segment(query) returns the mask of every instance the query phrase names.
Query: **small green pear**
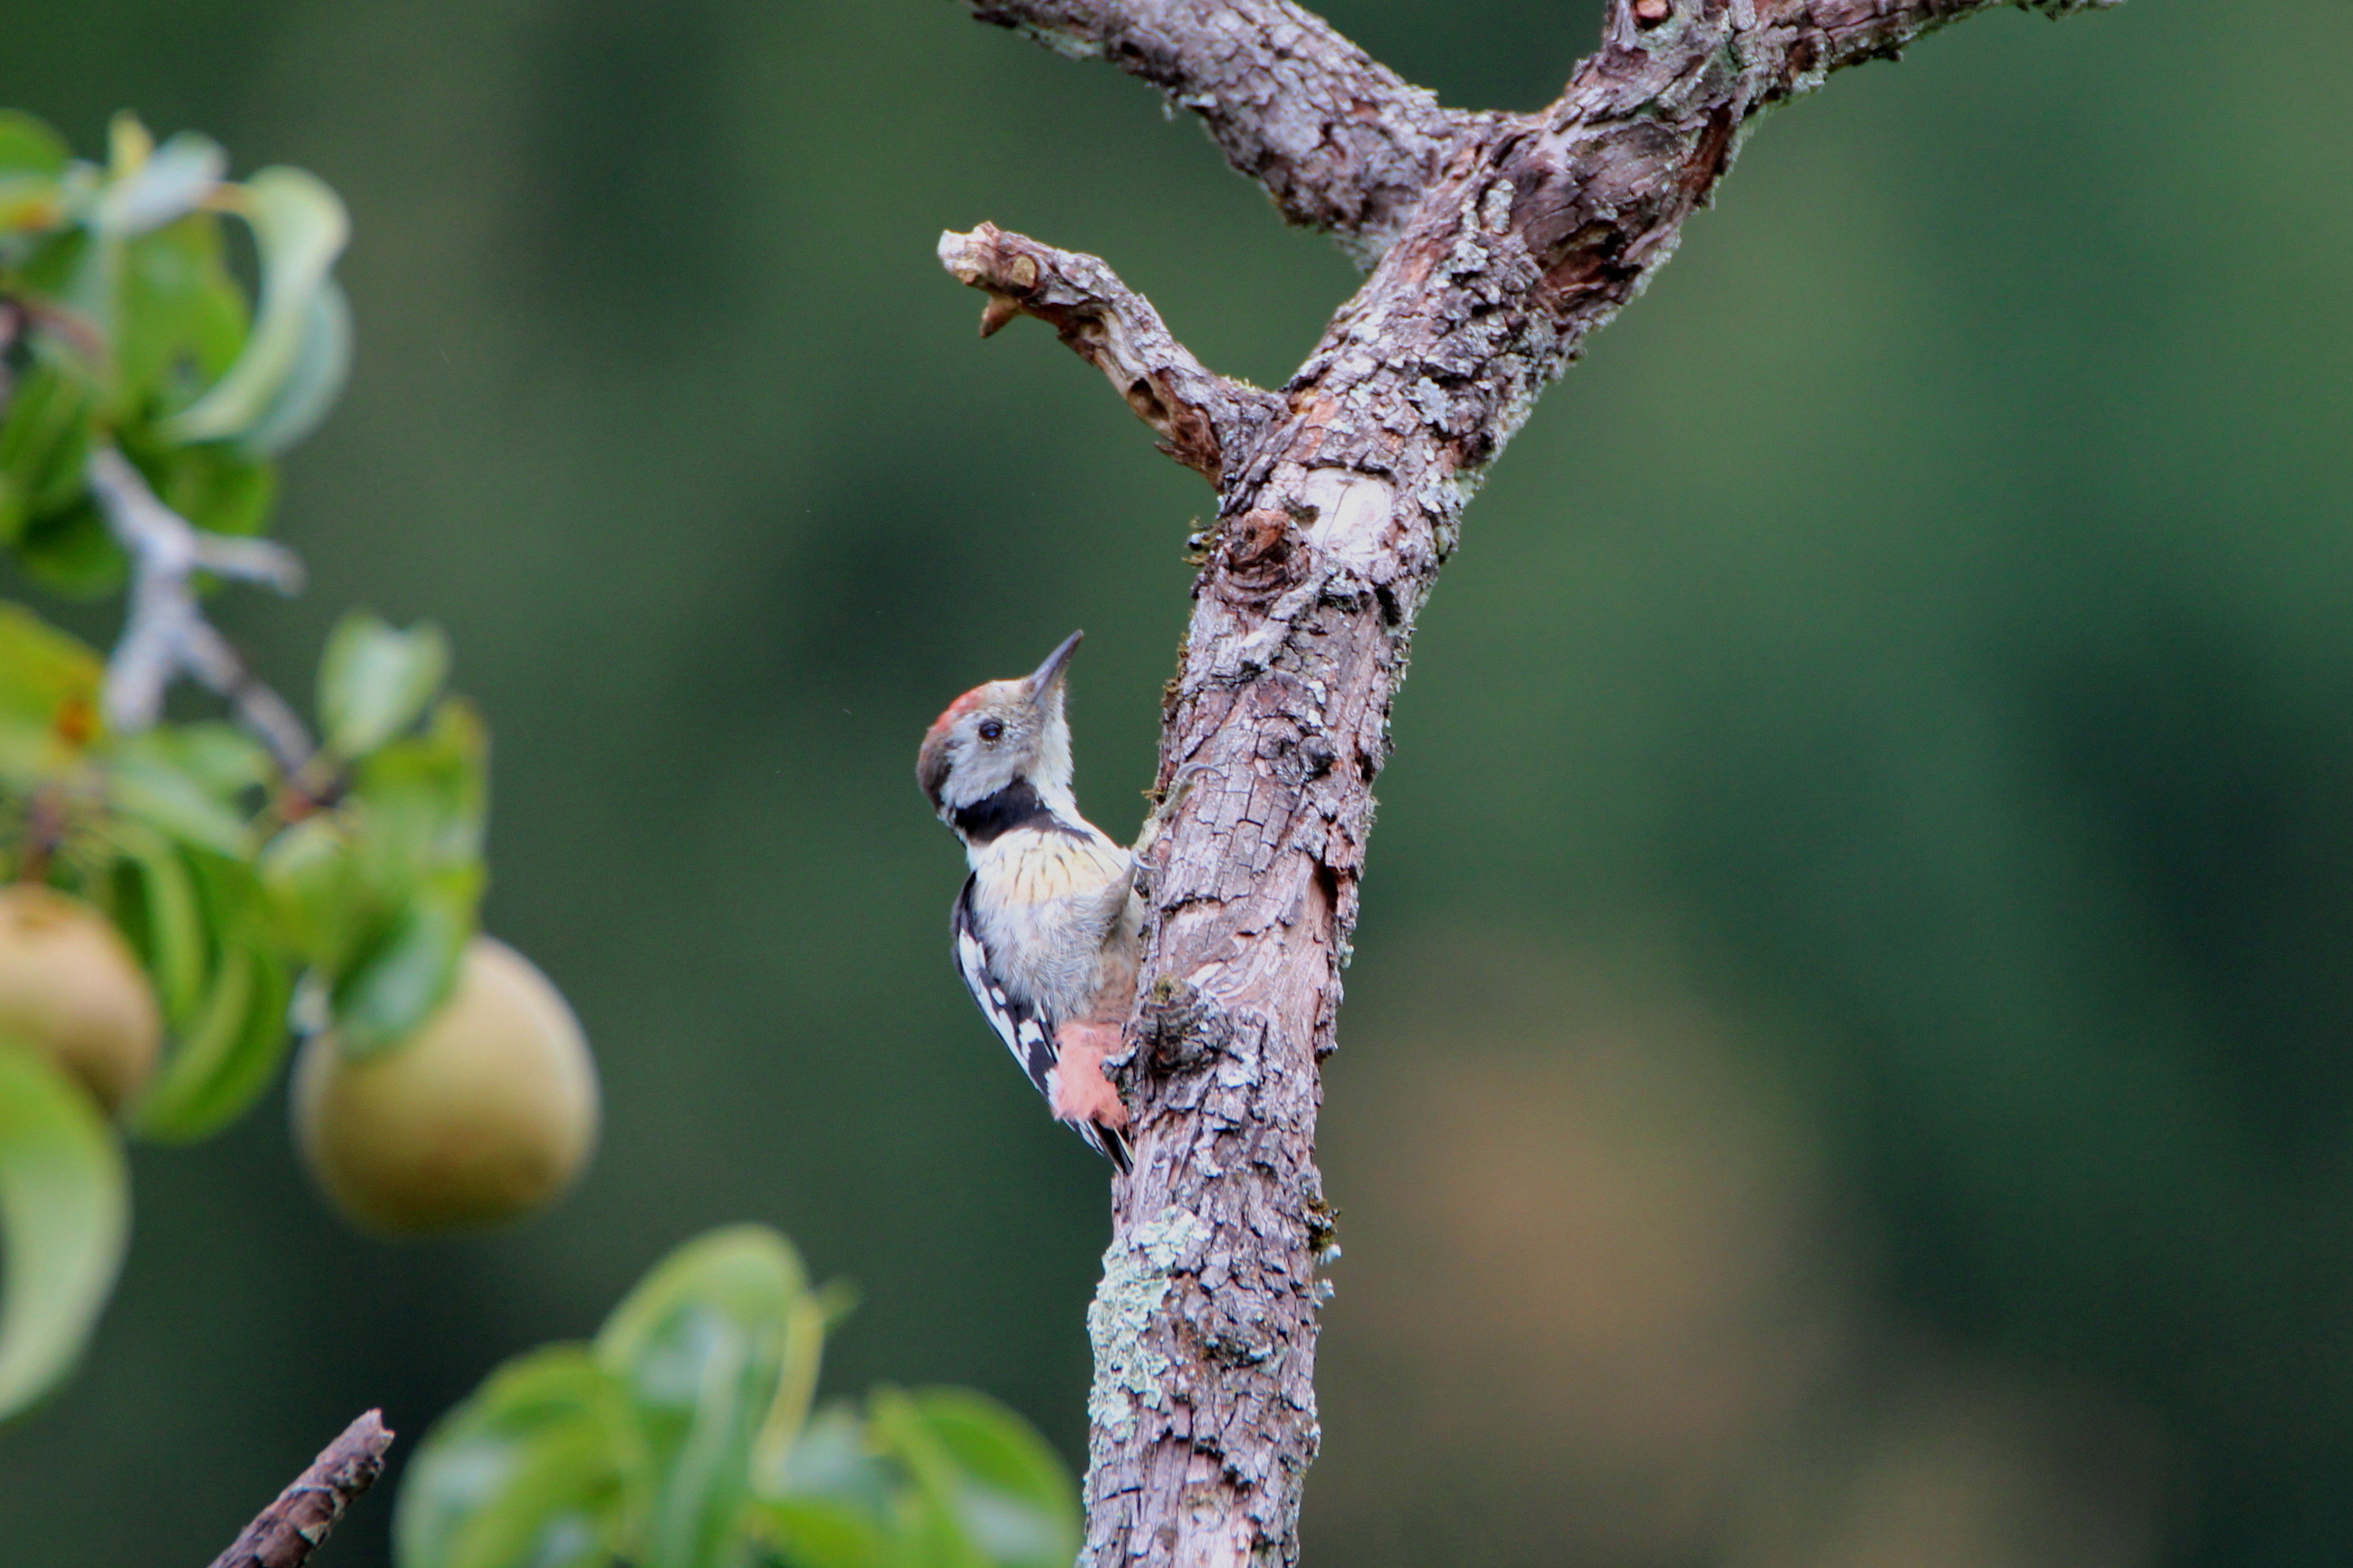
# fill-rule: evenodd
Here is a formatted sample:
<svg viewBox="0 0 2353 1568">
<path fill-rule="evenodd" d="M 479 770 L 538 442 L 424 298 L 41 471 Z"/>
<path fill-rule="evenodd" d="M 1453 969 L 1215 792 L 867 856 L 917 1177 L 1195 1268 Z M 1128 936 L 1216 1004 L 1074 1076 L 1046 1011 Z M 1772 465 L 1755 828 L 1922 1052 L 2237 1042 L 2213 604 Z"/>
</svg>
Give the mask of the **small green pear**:
<svg viewBox="0 0 2353 1568">
<path fill-rule="evenodd" d="M 45 886 L 21 882 L 0 887 L 0 1036 L 37 1051 L 88 1088 L 107 1110 L 118 1110 L 144 1086 L 158 1059 L 163 1032 L 160 1010 L 153 990 L 131 948 L 111 921 L 92 907 Z"/>
<path fill-rule="evenodd" d="M 291 1106 L 297 1147 L 333 1206 L 364 1230 L 409 1237 L 483 1228 L 520 1217 L 553 1201 L 579 1175 L 593 1151 L 599 1120 L 598 1083 L 582 1029 L 559 992 L 534 965 L 495 939 L 479 935 L 468 945 L 450 999 L 408 1038 L 365 1060 L 350 1059 L 329 1030 L 310 1037 L 300 1053 L 292 1080 Z"/>
</svg>

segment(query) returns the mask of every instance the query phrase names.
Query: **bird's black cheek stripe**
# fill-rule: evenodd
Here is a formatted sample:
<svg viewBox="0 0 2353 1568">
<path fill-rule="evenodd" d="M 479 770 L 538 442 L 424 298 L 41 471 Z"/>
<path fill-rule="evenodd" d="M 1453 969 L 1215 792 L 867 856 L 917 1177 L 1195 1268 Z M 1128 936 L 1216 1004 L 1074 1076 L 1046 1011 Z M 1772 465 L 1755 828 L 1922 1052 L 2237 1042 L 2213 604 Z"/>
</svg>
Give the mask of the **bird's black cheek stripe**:
<svg viewBox="0 0 2353 1568">
<path fill-rule="evenodd" d="M 956 809 L 952 819 L 954 826 L 974 846 L 984 846 L 1008 832 L 1020 828 L 1041 828 L 1059 826 L 1051 812 L 1039 799 L 1031 783 L 1018 780 L 979 802 Z"/>
</svg>

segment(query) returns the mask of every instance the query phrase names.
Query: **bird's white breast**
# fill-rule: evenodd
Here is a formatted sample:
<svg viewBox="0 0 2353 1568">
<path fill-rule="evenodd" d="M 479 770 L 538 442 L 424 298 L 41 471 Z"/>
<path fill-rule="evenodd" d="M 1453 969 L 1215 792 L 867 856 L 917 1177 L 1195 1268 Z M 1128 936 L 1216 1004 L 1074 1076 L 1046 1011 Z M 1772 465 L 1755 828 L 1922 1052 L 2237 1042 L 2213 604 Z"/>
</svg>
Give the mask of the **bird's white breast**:
<svg viewBox="0 0 2353 1568">
<path fill-rule="evenodd" d="M 1094 829 L 1018 828 L 971 849 L 972 912 L 1007 987 L 1054 1022 L 1087 1016 L 1108 990 L 1132 979 L 1140 904 L 1132 892 L 1129 853 Z"/>
</svg>

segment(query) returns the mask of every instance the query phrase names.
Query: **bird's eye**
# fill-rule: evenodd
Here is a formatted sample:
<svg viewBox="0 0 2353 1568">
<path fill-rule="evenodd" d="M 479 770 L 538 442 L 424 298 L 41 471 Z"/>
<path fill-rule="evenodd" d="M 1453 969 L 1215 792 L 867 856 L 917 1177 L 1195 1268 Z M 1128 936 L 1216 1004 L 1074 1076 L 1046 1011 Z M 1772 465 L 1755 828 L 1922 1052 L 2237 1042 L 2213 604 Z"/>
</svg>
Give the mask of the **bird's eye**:
<svg viewBox="0 0 2353 1568">
<path fill-rule="evenodd" d="M 977 731 L 983 742 L 993 743 L 1002 737 L 1004 727 L 1001 721 L 992 718 L 985 720 L 977 726 Z"/>
</svg>

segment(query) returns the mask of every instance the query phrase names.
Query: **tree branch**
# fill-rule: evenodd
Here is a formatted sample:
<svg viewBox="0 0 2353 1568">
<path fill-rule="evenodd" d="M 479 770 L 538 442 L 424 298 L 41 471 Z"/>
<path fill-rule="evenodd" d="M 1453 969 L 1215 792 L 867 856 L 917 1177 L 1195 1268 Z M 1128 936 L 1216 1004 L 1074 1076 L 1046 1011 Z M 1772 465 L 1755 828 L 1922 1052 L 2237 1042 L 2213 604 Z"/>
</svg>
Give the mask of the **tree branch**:
<svg viewBox="0 0 2353 1568">
<path fill-rule="evenodd" d="M 1027 29 L 1066 52 L 1105 54 L 1200 110 L 1237 165 L 1262 179 L 1292 217 L 1392 243 L 1281 395 L 1218 437 L 1219 510 L 1176 679 L 1166 695 L 1157 784 L 1169 802 L 1138 856 L 1148 922 L 1121 1086 L 1134 1109 L 1134 1171 L 1114 1187 L 1114 1234 L 1089 1322 L 1095 1355 L 1088 1482 L 1088 1568 L 1229 1568 L 1295 1563 L 1301 1488 L 1320 1443 L 1313 1377 L 1323 1265 L 1337 1253 L 1313 1155 L 1322 1059 L 1330 1053 L 1389 712 L 1419 608 L 1457 540 L 1466 501 L 1546 385 L 1662 264 L 1760 112 L 1997 0 L 1610 0 L 1601 49 L 1578 66 L 1560 100 L 1535 116 L 1445 116 L 1312 16 L 1277 0 L 971 0 L 976 16 Z M 1008 262 L 972 271 L 1022 310 L 1038 289 Z M 1105 302 L 1117 281 L 1089 258 L 1079 296 Z M 1158 323 L 1145 302 L 1119 289 L 1109 320 Z M 2015 0 L 2054 15 L 2108 0 Z M 1064 254 L 1002 235 L 1015 260 Z"/>
<path fill-rule="evenodd" d="M 1073 58 L 1103 58 L 1160 89 L 1168 103 L 1195 111 L 1234 168 L 1263 186 L 1288 222 L 1332 233 L 1359 265 L 1367 267 L 1393 239 L 1462 134 L 1500 118 L 1442 109 L 1430 91 L 1409 85 L 1312 13 L 1284 0 L 966 0 L 975 18 L 1026 34 L 1058 53 Z"/>
<path fill-rule="evenodd" d="M 991 336 L 1017 315 L 1029 314 L 1052 326 L 1064 343 L 1103 373 L 1137 416 L 1160 435 L 1162 451 L 1219 483 L 1224 453 L 1245 446 L 1282 406 L 1275 395 L 1208 370 L 1171 335 L 1148 300 L 1126 288 L 1099 258 L 1059 250 L 985 222 L 967 235 L 944 231 L 937 248 L 943 266 L 962 282 L 989 294 L 981 321 L 981 336 Z"/>
<path fill-rule="evenodd" d="M 382 1423 L 380 1412 L 371 1410 L 353 1421 L 294 1482 L 247 1525 L 233 1544 L 215 1560 L 210 1568 L 300 1568 L 339 1521 L 351 1503 L 378 1478 L 394 1436 Z"/>
<path fill-rule="evenodd" d="M 288 594 L 298 592 L 304 579 L 301 563 L 289 550 L 269 541 L 211 533 L 196 529 L 159 500 L 135 468 L 112 448 L 100 447 L 87 459 L 86 480 L 132 567 L 127 623 L 108 665 L 102 704 L 109 726 L 128 733 L 148 729 L 158 720 L 170 681 L 184 672 L 227 700 L 239 721 L 267 746 L 289 780 L 298 776 L 315 749 L 301 719 L 272 689 L 252 676 L 230 645 L 204 617 L 193 584 L 198 571 L 234 580 L 262 583 Z"/>
</svg>

